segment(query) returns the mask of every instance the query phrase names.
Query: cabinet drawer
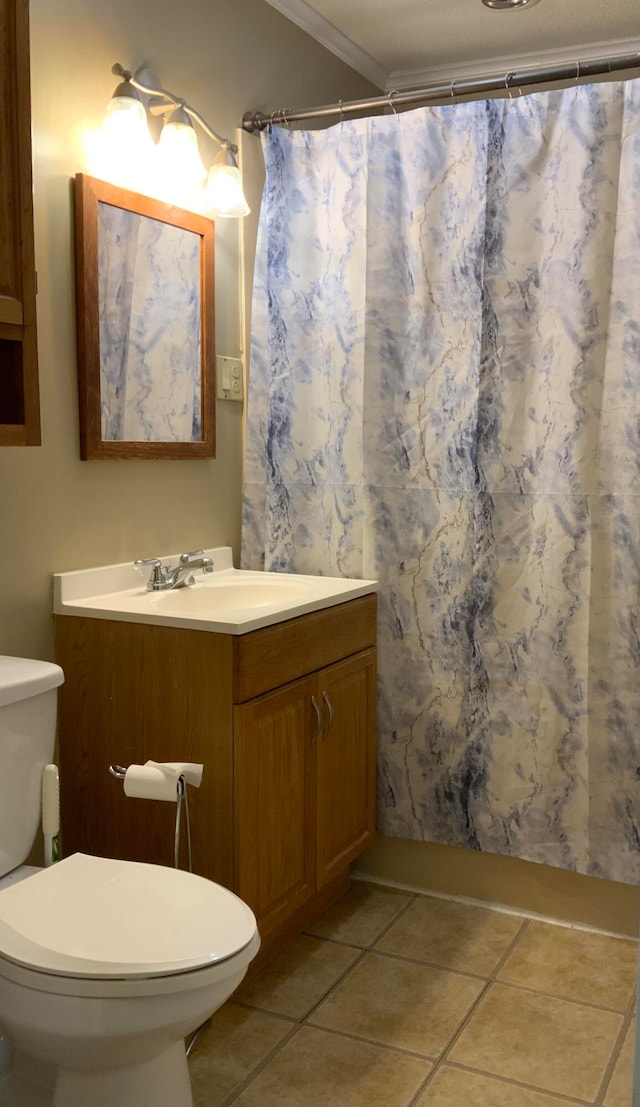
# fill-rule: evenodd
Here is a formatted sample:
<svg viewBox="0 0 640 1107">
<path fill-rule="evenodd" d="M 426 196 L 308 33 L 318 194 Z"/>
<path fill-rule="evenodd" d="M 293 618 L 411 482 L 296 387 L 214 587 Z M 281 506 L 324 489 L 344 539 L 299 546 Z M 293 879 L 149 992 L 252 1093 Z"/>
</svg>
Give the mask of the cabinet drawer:
<svg viewBox="0 0 640 1107">
<path fill-rule="evenodd" d="M 303 615 L 296 618 L 234 638 L 234 703 L 241 703 L 373 645 L 376 640 L 376 594 L 374 593 L 333 607 Z"/>
</svg>

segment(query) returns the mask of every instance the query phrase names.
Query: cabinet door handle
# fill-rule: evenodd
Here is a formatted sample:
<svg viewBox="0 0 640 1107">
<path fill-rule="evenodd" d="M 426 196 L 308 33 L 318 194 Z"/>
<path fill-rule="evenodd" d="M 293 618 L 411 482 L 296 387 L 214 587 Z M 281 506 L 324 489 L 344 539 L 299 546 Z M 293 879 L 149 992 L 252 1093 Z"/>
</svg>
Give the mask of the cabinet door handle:
<svg viewBox="0 0 640 1107">
<path fill-rule="evenodd" d="M 322 712 L 317 702 L 315 695 L 311 695 L 311 702 L 315 711 L 317 724 L 315 734 L 312 735 L 311 744 L 314 745 L 321 733 L 323 728 L 322 725 Z"/>
<path fill-rule="evenodd" d="M 325 730 L 323 730 L 322 737 L 325 741 L 334 723 L 334 712 L 330 701 L 326 691 L 323 691 L 322 698 L 328 710 L 328 724 Z"/>
</svg>

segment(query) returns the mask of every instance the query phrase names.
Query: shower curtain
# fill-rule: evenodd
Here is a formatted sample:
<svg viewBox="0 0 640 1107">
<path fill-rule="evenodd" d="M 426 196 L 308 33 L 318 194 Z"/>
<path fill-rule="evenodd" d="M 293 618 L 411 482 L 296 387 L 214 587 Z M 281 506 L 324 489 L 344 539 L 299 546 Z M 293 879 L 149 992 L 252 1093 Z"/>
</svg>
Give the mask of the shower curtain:
<svg viewBox="0 0 640 1107">
<path fill-rule="evenodd" d="M 243 564 L 249 568 L 376 578 L 379 590 L 379 828 L 384 834 L 497 852 L 632 883 L 640 876 L 640 81 L 591 85 L 503 100 L 463 103 L 349 122 L 316 132 L 272 128 L 264 140 L 267 177 L 261 216 L 254 298 L 243 522 Z"/>
</svg>

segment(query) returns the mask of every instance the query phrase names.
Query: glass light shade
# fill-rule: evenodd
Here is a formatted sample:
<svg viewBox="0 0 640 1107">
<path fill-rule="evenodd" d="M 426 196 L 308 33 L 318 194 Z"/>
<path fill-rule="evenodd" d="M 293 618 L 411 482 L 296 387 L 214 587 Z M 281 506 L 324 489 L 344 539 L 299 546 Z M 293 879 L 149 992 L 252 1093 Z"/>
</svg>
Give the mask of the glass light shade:
<svg viewBox="0 0 640 1107">
<path fill-rule="evenodd" d="M 137 133 L 141 135 L 143 130 L 148 134 L 146 114 L 143 104 L 138 98 L 130 95 L 124 96 L 113 95 L 107 106 L 106 113 L 105 127 L 117 133 L 119 131 L 124 134 L 133 135 Z"/>
<path fill-rule="evenodd" d="M 217 216 L 233 218 L 244 217 L 251 211 L 244 195 L 239 168 L 235 165 L 214 163 L 209 172 L 205 192 L 205 210 Z"/>
<path fill-rule="evenodd" d="M 141 101 L 133 96 L 115 96 L 109 101 L 100 139 L 99 159 L 101 163 L 100 175 L 118 185 L 136 190 L 143 190 L 149 178 L 154 147 L 148 127 L 145 109 Z"/>
<path fill-rule="evenodd" d="M 203 182 L 206 176 L 206 171 L 199 154 L 197 139 L 194 129 L 190 124 L 169 121 L 162 127 L 158 148 L 162 163 L 163 169 L 171 167 L 172 171 L 176 171 L 183 177 L 199 183 Z"/>
<path fill-rule="evenodd" d="M 203 183 L 206 176 L 206 170 L 199 155 L 197 139 L 193 126 L 188 122 L 174 121 L 166 121 L 162 129 L 157 149 L 159 178 L 155 192 L 168 202 L 196 212 L 202 211 L 203 197 Z"/>
</svg>

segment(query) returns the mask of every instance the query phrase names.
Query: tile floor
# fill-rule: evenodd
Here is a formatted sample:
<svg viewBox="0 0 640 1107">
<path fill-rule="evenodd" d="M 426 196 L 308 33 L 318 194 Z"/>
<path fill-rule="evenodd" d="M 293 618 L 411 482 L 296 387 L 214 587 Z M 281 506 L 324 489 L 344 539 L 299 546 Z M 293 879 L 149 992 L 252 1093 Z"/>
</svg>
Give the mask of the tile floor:
<svg viewBox="0 0 640 1107">
<path fill-rule="evenodd" d="M 570 1105 L 630 1107 L 634 1032 L 633 1017 L 637 943 L 503 914 L 491 910 L 356 882 L 348 894 L 250 982 L 239 990 L 198 1039 L 190 1058 L 195 1107 L 432 1107 L 560 1107 Z"/>
</svg>

